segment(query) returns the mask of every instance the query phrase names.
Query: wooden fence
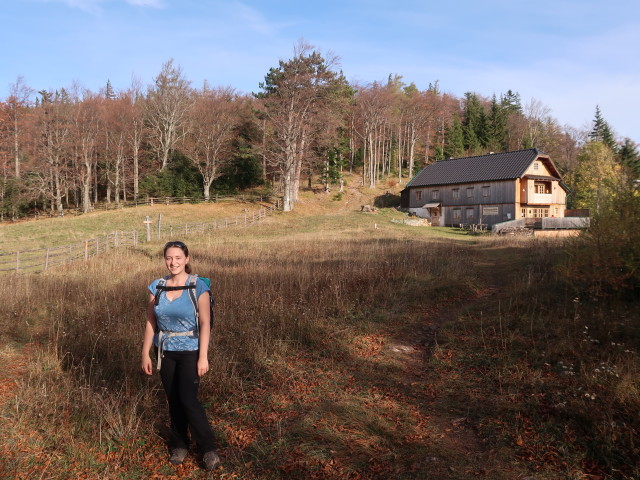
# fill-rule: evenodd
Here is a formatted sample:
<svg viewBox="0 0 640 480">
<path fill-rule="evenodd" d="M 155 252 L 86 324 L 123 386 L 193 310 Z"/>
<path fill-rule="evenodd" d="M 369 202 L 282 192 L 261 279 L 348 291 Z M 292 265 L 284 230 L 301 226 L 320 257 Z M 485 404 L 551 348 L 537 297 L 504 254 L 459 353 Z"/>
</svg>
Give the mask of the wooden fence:
<svg viewBox="0 0 640 480">
<path fill-rule="evenodd" d="M 140 207 L 141 206 L 168 205 L 204 203 L 208 201 L 201 197 L 144 197 L 137 200 L 92 204 L 91 211 L 98 211 Z M 21 215 L 15 218 L 4 215 L 0 218 L 0 223 L 5 221 L 26 220 L 35 220 L 55 218 L 68 215 L 76 216 L 84 214 L 81 208 L 68 208 L 64 210 L 62 215 L 56 211 L 49 210 L 27 215 Z M 249 202 L 257 202 L 270 201 L 273 197 L 268 195 L 252 194 L 226 195 L 212 194 L 208 202 L 234 201 Z"/>
<path fill-rule="evenodd" d="M 28 273 L 45 271 L 52 267 L 80 260 L 86 260 L 114 249 L 126 247 L 134 247 L 148 239 L 152 241 L 157 239 L 183 237 L 196 234 L 202 234 L 211 230 L 236 227 L 247 227 L 259 223 L 281 206 L 278 199 L 274 204 L 267 207 L 262 207 L 258 210 L 229 218 L 218 219 L 207 222 L 166 225 L 149 232 L 149 237 L 137 231 L 115 231 L 105 235 L 69 245 L 19 251 L 8 253 L 0 253 L 0 272 Z"/>
</svg>

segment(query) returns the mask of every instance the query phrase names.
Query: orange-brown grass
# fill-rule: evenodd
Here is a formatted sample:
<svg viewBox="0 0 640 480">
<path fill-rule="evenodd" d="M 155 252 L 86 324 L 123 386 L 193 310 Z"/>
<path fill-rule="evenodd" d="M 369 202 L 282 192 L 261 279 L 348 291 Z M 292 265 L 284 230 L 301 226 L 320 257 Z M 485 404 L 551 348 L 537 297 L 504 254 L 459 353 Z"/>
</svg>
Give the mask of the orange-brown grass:
<svg viewBox="0 0 640 480">
<path fill-rule="evenodd" d="M 582 298 L 576 303 L 553 273 L 562 242 L 480 239 L 472 243 L 417 234 L 404 226 L 371 229 L 371 219 L 346 215 L 318 221 L 324 234 L 316 235 L 317 224 L 301 219 L 301 232 L 289 238 L 281 227 L 291 221 L 282 217 L 266 223 L 255 240 L 251 231 L 227 232 L 190 241 L 196 273 L 213 278 L 217 315 L 210 354 L 211 370 L 202 383 L 201 395 L 216 435 L 224 466 L 214 478 L 422 479 L 517 478 L 533 474 L 538 478 L 582 478 L 585 473 L 635 478 L 637 465 L 638 357 L 638 338 L 628 305 L 593 304 Z M 206 476 L 192 456 L 179 468 L 166 465 L 166 407 L 157 376 L 149 378 L 138 372 L 147 283 L 164 273 L 158 245 L 144 250 L 115 252 L 107 257 L 39 275 L 18 276 L 0 286 L 0 324 L 4 337 L 31 343 L 24 351 L 29 360 L 1 426 L 8 433 L 0 443 L 6 471 L 17 478 L 200 478 Z M 617 375 L 594 372 L 601 362 L 616 366 Z M 571 363 L 575 375 L 564 373 Z"/>
</svg>

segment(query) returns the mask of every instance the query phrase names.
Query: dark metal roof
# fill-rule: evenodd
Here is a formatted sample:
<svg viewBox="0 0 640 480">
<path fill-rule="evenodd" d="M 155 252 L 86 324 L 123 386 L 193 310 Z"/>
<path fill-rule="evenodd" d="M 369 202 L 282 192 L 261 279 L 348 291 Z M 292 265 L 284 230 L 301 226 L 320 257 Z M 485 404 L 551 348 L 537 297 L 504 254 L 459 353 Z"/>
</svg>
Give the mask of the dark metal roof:
<svg viewBox="0 0 640 480">
<path fill-rule="evenodd" d="M 540 155 L 545 155 L 534 148 L 525 150 L 450 159 L 436 162 L 426 166 L 407 184 L 406 188 L 410 187 L 467 183 L 487 181 L 506 180 L 520 178 L 535 159 Z"/>
</svg>

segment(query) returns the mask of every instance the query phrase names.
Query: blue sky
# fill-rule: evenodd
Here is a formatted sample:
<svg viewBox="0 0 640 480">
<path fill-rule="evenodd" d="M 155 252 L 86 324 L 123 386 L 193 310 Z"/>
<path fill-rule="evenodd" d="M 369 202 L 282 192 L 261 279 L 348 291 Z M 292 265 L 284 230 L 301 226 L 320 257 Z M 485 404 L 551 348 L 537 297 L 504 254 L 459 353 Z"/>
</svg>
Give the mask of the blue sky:
<svg viewBox="0 0 640 480">
<path fill-rule="evenodd" d="M 438 79 L 441 89 L 461 97 L 468 90 L 488 97 L 511 90 L 519 92 L 524 104 L 533 98 L 544 103 L 560 123 L 586 129 L 593 118 L 596 103 L 617 135 L 640 142 L 640 1 L 634 0 L 457 0 L 333 1 L 315 2 L 275 0 L 214 1 L 204 0 L 0 0 L 0 43 L 5 46 L 0 64 L 0 98 L 6 98 L 10 86 L 20 74 L 35 90 L 68 87 L 74 82 L 95 91 L 104 86 L 108 78 L 116 89 L 128 88 L 134 76 L 147 86 L 166 61 L 173 58 L 196 87 L 206 79 L 213 86 L 231 86 L 242 92 L 255 92 L 270 67 L 291 56 L 294 44 L 301 38 L 323 51 L 339 55 L 342 70 L 349 81 L 368 82 L 385 80 L 389 74 L 397 74 L 422 89 Z"/>
</svg>

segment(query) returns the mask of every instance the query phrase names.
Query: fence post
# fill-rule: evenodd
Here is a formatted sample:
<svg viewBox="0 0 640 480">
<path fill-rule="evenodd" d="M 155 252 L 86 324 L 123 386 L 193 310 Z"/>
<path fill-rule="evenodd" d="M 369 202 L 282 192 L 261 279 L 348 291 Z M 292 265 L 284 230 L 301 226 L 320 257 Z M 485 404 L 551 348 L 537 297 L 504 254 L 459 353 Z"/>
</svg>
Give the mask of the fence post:
<svg viewBox="0 0 640 480">
<path fill-rule="evenodd" d="M 161 236 L 161 219 L 162 215 L 160 212 L 158 215 L 157 226 L 158 234 L 158 240 L 160 240 Z"/>
<path fill-rule="evenodd" d="M 73 254 L 72 245 L 69 245 L 69 252 L 68 263 L 70 263 L 73 259 Z"/>
<path fill-rule="evenodd" d="M 146 241 L 149 242 L 151 241 L 150 225 L 151 223 L 150 216 L 146 216 L 145 220 L 142 222 L 145 224 L 146 228 Z"/>
<path fill-rule="evenodd" d="M 84 254 L 84 258 L 86 262 L 88 259 L 88 245 L 89 241 L 87 240 L 85 240 Z"/>
<path fill-rule="evenodd" d="M 49 259 L 49 248 L 46 249 L 44 265 L 43 271 L 45 271 L 48 269 Z"/>
<path fill-rule="evenodd" d="M 118 248 L 119 246 L 118 231 L 115 231 L 114 234 L 114 248 Z"/>
<path fill-rule="evenodd" d="M 16 272 L 19 272 L 20 264 L 20 252 L 16 252 Z"/>
</svg>

